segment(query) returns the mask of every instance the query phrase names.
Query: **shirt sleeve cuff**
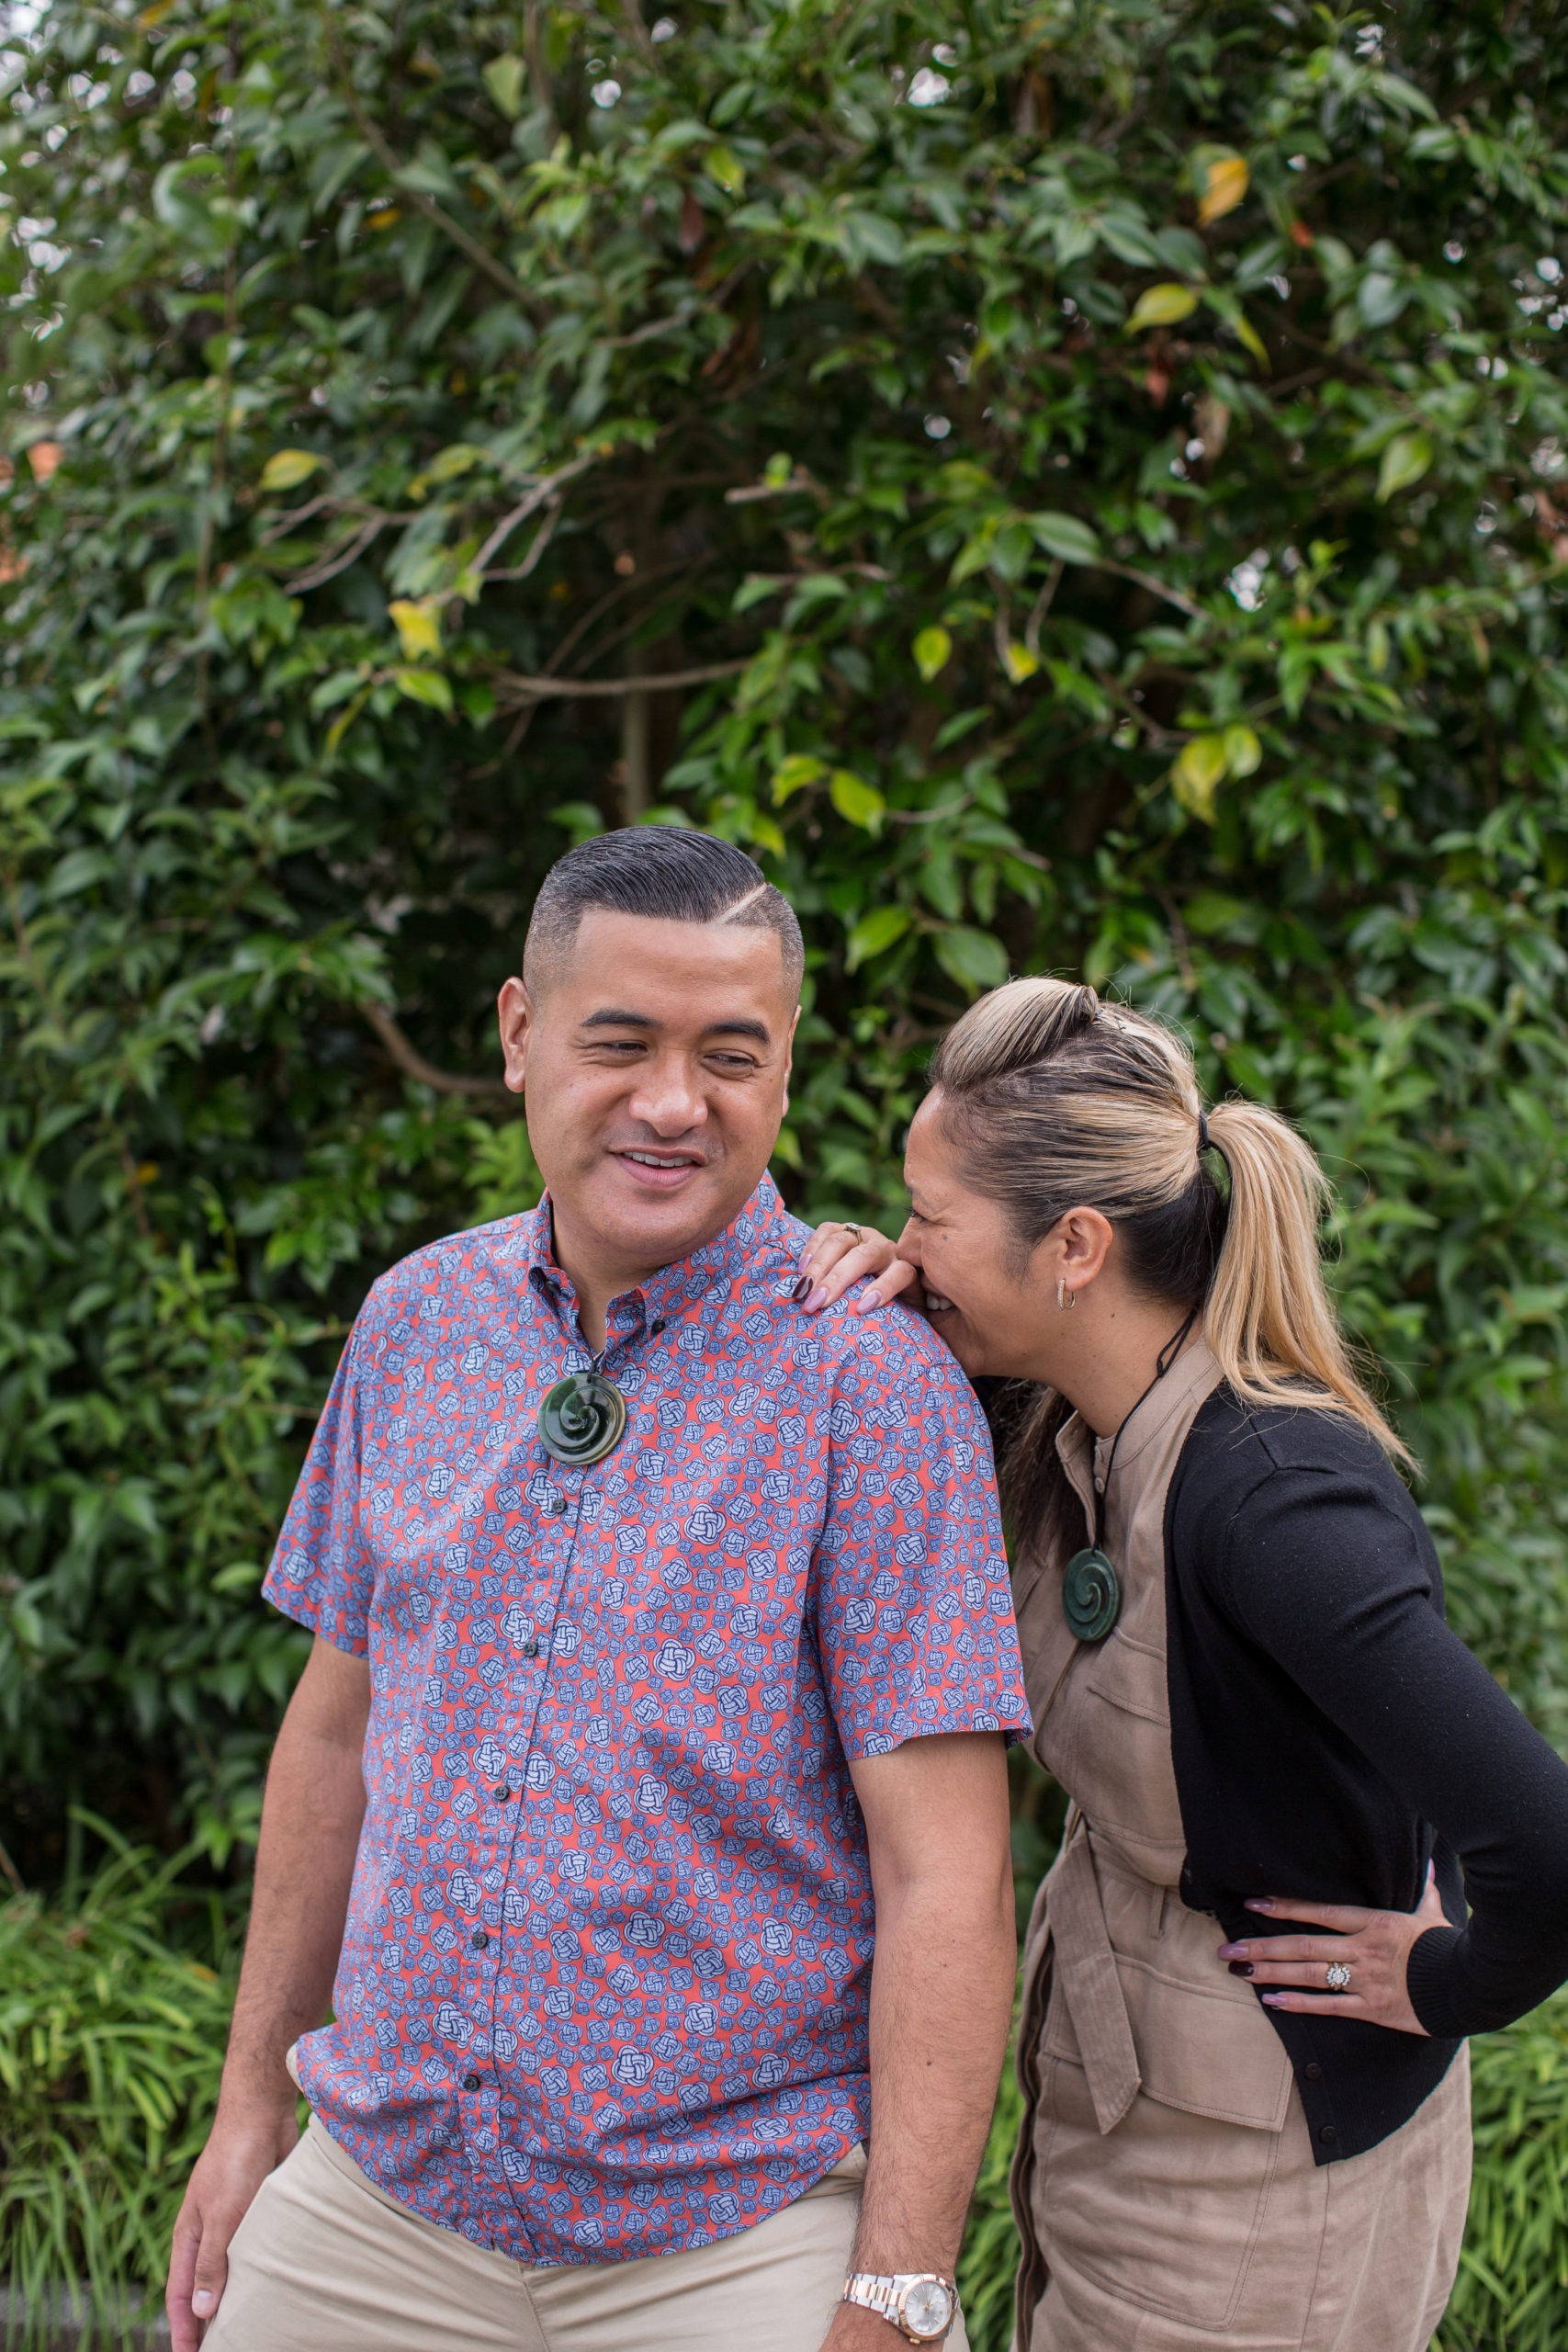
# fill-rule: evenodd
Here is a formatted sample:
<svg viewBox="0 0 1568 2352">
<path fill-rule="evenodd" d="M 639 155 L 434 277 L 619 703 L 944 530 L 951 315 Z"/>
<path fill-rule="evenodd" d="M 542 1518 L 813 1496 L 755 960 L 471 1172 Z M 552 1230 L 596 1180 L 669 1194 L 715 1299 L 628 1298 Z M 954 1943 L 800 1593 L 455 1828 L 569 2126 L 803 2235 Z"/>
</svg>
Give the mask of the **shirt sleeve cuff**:
<svg viewBox="0 0 1568 2352">
<path fill-rule="evenodd" d="M 1406 1965 L 1406 1990 L 1419 2023 L 1433 2039 L 1460 2039 L 1472 2029 L 1459 2018 L 1453 1994 L 1453 1955 L 1463 1931 L 1450 1926 L 1435 1926 L 1423 1932 L 1411 1948 Z"/>
</svg>

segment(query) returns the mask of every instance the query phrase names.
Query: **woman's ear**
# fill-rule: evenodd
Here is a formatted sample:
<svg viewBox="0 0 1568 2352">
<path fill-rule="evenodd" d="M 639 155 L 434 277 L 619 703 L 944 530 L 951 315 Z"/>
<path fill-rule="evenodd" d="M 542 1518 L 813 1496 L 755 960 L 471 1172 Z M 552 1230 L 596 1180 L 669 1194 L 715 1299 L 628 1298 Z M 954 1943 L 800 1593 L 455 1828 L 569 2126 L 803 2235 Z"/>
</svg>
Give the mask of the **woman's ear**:
<svg viewBox="0 0 1568 2352">
<path fill-rule="evenodd" d="M 1067 1293 L 1075 1295 L 1093 1283 L 1103 1271 L 1115 1239 L 1114 1227 L 1100 1211 L 1085 1206 L 1067 1211 L 1054 1228 L 1048 1243 L 1055 1246 L 1056 1257 L 1053 1279 L 1061 1281 Z"/>
</svg>

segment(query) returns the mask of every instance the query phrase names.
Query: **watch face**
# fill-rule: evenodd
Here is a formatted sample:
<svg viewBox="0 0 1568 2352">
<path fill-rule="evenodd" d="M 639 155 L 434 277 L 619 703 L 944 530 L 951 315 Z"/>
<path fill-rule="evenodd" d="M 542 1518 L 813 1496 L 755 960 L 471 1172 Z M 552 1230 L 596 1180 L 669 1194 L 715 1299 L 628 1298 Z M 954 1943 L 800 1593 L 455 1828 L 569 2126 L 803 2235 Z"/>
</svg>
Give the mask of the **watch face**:
<svg viewBox="0 0 1568 2352">
<path fill-rule="evenodd" d="M 919 2279 L 905 2290 L 901 2317 L 906 2330 L 918 2338 L 934 2340 L 948 2327 L 954 2312 L 954 2300 L 951 2290 L 938 2279 Z"/>
</svg>

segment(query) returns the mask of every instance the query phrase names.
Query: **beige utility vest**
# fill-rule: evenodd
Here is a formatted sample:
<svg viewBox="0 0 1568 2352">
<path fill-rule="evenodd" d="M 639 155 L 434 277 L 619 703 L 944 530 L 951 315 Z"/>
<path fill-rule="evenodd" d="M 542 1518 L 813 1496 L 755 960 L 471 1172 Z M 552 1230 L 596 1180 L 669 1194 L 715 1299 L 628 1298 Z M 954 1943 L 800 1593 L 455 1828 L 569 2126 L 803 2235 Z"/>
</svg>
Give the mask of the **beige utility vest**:
<svg viewBox="0 0 1568 2352">
<path fill-rule="evenodd" d="M 1123 1424 L 1104 1502 L 1103 1547 L 1119 1572 L 1122 1597 L 1117 1624 L 1100 1644 L 1081 1644 L 1070 1631 L 1062 1609 L 1062 1558 L 1026 1555 L 1015 1574 L 1015 1600 L 1037 1758 L 1072 1799 L 1062 1851 L 1039 1893 L 1026 1938 L 1019 2069 L 1032 2104 L 1038 2092 L 1038 2051 L 1083 2064 L 1101 2134 L 1113 2131 L 1140 2092 L 1170 2108 L 1270 2132 L 1283 2128 L 1293 2081 L 1289 2058 L 1253 1991 L 1215 1957 L 1223 1934 L 1213 1916 L 1189 1911 L 1177 1893 L 1186 1850 L 1171 1753 L 1168 1693 L 1164 1521 L 1168 1483 L 1194 1418 L 1223 1375 L 1201 1333 Z M 1111 1449 L 1075 1414 L 1057 1437 L 1058 1456 L 1085 1510 L 1085 1544 L 1094 1541 L 1095 1501 Z"/>
</svg>

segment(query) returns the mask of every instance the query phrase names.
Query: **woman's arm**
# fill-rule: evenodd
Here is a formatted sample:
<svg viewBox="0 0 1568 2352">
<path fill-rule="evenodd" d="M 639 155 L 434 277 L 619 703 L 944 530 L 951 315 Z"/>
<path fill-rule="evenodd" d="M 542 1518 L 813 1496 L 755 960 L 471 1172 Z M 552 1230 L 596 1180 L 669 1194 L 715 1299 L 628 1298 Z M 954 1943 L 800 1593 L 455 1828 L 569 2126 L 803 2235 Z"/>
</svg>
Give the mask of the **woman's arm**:
<svg viewBox="0 0 1568 2352">
<path fill-rule="evenodd" d="M 1218 1525 L 1202 1532 L 1203 1579 L 1223 1607 L 1357 1747 L 1393 1791 L 1457 1851 L 1472 1916 L 1463 1928 L 1416 1913 L 1350 1913 L 1293 1902 L 1292 1889 L 1257 1889 L 1273 1916 L 1339 1925 L 1405 1952 L 1404 1981 L 1417 2030 L 1444 2038 L 1499 2028 L 1539 2003 L 1568 1975 L 1568 1770 L 1438 1613 L 1418 1522 L 1380 1493 L 1377 1475 L 1286 1464 L 1274 1469 Z M 1299 1964 L 1282 1962 L 1277 1938 L 1228 1948 L 1260 1984 L 1303 1984 L 1302 1959 L 1357 1958 L 1338 1937 L 1285 1939 Z M 1319 1987 L 1281 2006 L 1358 2014 L 1348 2001 L 1331 2004 Z M 1362 1981 L 1373 1991 L 1388 1972 L 1368 1949 Z M 1375 2021 L 1412 2028 L 1407 2019 L 1372 2007 Z M 1397 2007 L 1397 1984 L 1391 1982 L 1386 2009 Z"/>
</svg>

